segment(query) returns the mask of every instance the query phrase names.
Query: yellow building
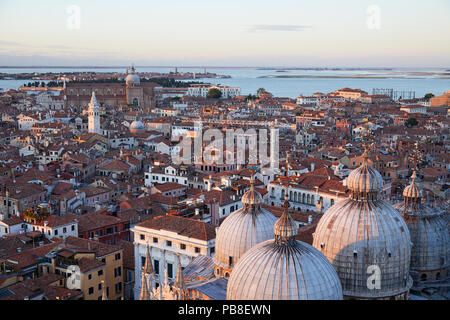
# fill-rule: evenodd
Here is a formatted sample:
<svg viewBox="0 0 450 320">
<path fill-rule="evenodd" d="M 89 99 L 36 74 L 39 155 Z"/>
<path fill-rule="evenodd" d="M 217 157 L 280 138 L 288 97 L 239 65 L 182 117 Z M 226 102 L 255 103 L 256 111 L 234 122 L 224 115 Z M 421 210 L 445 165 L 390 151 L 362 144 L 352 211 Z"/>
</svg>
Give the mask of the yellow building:
<svg viewBox="0 0 450 320">
<path fill-rule="evenodd" d="M 123 266 L 123 249 L 116 246 L 108 245 L 95 241 L 73 237 L 68 237 L 65 241 L 60 244 L 53 250 L 47 254 L 40 264 L 40 271 L 44 274 L 49 273 L 62 274 L 66 279 L 66 286 L 70 289 L 81 289 L 85 300 L 101 300 L 104 293 L 103 286 L 106 286 L 105 291 L 108 300 L 123 300 L 124 285 L 123 282 L 124 277 Z"/>
<path fill-rule="evenodd" d="M 447 90 L 443 95 L 434 97 L 430 99 L 430 106 L 434 107 L 443 106 L 450 106 L 450 90 Z"/>
</svg>

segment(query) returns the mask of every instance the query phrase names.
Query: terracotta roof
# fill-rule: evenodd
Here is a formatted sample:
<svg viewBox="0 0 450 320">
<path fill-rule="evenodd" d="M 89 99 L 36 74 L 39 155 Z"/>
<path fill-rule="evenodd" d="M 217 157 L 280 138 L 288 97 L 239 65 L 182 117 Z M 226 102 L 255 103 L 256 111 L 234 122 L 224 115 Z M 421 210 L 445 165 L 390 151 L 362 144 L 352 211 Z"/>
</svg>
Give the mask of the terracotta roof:
<svg viewBox="0 0 450 320">
<path fill-rule="evenodd" d="M 207 241 L 216 238 L 215 230 L 214 226 L 208 223 L 178 216 L 167 215 L 165 216 L 160 216 L 143 222 L 138 224 L 137 226 L 150 229 L 171 231 L 183 236 L 197 239 Z"/>
<path fill-rule="evenodd" d="M 110 161 L 110 162 L 103 165 L 99 168 L 100 170 L 119 171 L 129 171 L 131 167 L 131 166 L 124 161 L 123 161 L 119 159 L 117 159 Z"/>
<path fill-rule="evenodd" d="M 298 233 L 296 236 L 296 240 L 298 240 L 309 244 L 312 245 L 313 241 L 313 234 L 315 231 L 318 223 L 317 222 L 310 225 L 299 228 Z"/>
<path fill-rule="evenodd" d="M 189 188 L 185 185 L 180 184 L 173 182 L 166 182 L 166 183 L 154 185 L 154 188 L 160 191 L 161 192 L 165 192 L 171 190 L 175 190 Z"/>
<path fill-rule="evenodd" d="M 105 266 L 105 263 L 95 259 L 86 258 L 82 258 L 77 261 L 77 264 L 80 269 L 80 271 L 84 273 L 91 270 L 96 269 L 100 267 Z"/>
<path fill-rule="evenodd" d="M 33 223 L 33 225 L 42 226 L 44 226 L 45 222 L 49 222 L 47 226 L 52 228 L 68 224 L 76 221 L 75 220 L 75 219 L 79 219 L 80 216 L 73 214 L 68 213 L 62 216 L 51 215 L 49 216 L 45 219 L 35 223 Z"/>
<path fill-rule="evenodd" d="M 108 212 L 106 208 L 101 209 L 101 210 L 89 213 L 79 216 L 78 221 L 78 229 L 80 233 L 105 227 L 115 225 L 126 222 L 126 220 L 122 218 L 113 216 Z"/>
<path fill-rule="evenodd" d="M 14 215 L 9 218 L 7 218 L 3 220 L 0 221 L 9 226 L 20 224 L 24 222 L 25 221 L 21 218 L 15 215 Z"/>
</svg>

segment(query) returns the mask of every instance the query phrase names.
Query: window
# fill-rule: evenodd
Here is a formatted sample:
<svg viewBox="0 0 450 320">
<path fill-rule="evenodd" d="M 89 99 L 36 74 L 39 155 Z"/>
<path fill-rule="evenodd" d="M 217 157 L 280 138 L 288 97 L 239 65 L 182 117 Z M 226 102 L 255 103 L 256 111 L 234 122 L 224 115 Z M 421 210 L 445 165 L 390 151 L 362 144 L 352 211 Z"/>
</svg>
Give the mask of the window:
<svg viewBox="0 0 450 320">
<path fill-rule="evenodd" d="M 141 256 L 141 267 L 144 267 L 145 266 L 146 258 L 145 256 Z"/>
<path fill-rule="evenodd" d="M 72 225 L 71 228 L 72 231 L 76 230 L 75 229 L 75 225 Z"/>
<path fill-rule="evenodd" d="M 166 246 L 167 246 L 171 247 L 172 246 L 172 242 L 170 241 L 166 241 Z"/>
<path fill-rule="evenodd" d="M 186 245 L 184 244 L 180 244 L 180 248 L 181 250 L 185 250 L 186 249 Z"/>
<path fill-rule="evenodd" d="M 215 247 L 211 247 L 210 250 L 210 254 L 213 254 L 215 251 Z"/>
<path fill-rule="evenodd" d="M 120 266 L 114 269 L 114 273 L 115 277 L 117 277 L 121 276 L 121 268 Z"/>
<path fill-rule="evenodd" d="M 92 274 L 89 274 L 88 276 L 88 280 L 91 280 L 92 278 Z"/>
<path fill-rule="evenodd" d="M 121 256 L 120 253 L 116 253 L 118 254 L 115 254 L 115 260 L 120 260 Z"/>
<path fill-rule="evenodd" d="M 168 276 L 169 278 L 173 278 L 173 265 L 169 263 L 167 265 L 167 270 Z"/>
<path fill-rule="evenodd" d="M 99 283 L 98 285 L 98 289 L 99 291 L 102 290 L 102 283 Z"/>
<path fill-rule="evenodd" d="M 159 262 L 158 260 L 154 260 L 154 268 L 155 274 L 159 274 Z"/>
<path fill-rule="evenodd" d="M 145 240 L 145 235 L 141 234 L 140 236 L 140 240 Z"/>
<path fill-rule="evenodd" d="M 153 243 L 158 243 L 158 238 L 154 237 L 153 238 Z"/>
<path fill-rule="evenodd" d="M 56 230 L 58 229 L 54 230 L 54 235 L 58 235 L 58 230 Z"/>
<path fill-rule="evenodd" d="M 92 288 L 91 286 L 88 290 L 88 294 L 90 295 L 93 294 L 94 290 L 93 286 Z"/>
<path fill-rule="evenodd" d="M 67 232 L 67 228 L 65 226 L 63 229 L 63 233 L 66 233 Z"/>
<path fill-rule="evenodd" d="M 195 247 L 195 253 L 200 253 L 200 248 L 199 247 Z"/>
<path fill-rule="evenodd" d="M 98 272 L 98 276 L 104 275 L 103 274 L 103 270 L 99 270 Z"/>
<path fill-rule="evenodd" d="M 118 282 L 115 286 L 116 293 L 120 293 L 122 290 L 122 283 L 120 282 Z"/>
</svg>

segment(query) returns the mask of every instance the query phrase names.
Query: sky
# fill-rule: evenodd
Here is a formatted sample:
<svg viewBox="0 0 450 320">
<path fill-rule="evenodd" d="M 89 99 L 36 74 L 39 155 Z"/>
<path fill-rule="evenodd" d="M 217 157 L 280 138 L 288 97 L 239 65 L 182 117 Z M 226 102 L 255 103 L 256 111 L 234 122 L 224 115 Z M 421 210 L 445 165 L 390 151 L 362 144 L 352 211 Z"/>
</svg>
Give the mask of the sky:
<svg viewBox="0 0 450 320">
<path fill-rule="evenodd" d="M 208 0 L 70 0 L 0 0 L 0 66 L 69 66 L 119 66 L 133 64 L 144 66 L 269 66 L 302 67 L 450 67 L 450 0 L 444 0 L 275 0 L 228 0 L 224 1 Z"/>
</svg>

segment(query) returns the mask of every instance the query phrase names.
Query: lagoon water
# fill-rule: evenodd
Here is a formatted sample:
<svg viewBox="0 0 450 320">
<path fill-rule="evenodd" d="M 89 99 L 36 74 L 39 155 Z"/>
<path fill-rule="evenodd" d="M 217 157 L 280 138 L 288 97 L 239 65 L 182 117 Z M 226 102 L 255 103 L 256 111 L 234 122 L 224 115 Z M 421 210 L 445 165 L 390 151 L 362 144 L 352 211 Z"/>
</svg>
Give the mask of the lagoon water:
<svg viewBox="0 0 450 320">
<path fill-rule="evenodd" d="M 295 98 L 301 95 L 310 95 L 316 92 L 331 92 L 345 87 L 362 89 L 371 94 L 373 88 L 387 88 L 399 91 L 414 91 L 416 97 L 422 97 L 427 93 L 439 95 L 450 89 L 450 73 L 448 69 L 430 68 L 417 68 L 413 69 L 397 68 L 386 70 L 379 69 L 375 70 L 368 69 L 348 70 L 307 70 L 279 69 L 285 72 L 278 72 L 274 69 L 213 67 L 215 68 L 207 68 L 207 72 L 232 76 L 227 79 L 197 79 L 195 80 L 241 88 L 242 95 L 255 94 L 258 88 L 264 88 L 276 96 Z M 110 72 L 125 72 L 125 67 L 103 68 L 80 68 L 76 67 L 70 68 L 42 68 L 0 68 L 0 73 L 45 72 L 61 73 L 79 71 Z M 3 90 L 16 89 L 28 80 L 0 80 L 0 86 Z M 162 73 L 174 71 L 174 68 L 164 67 L 142 67 L 136 66 L 137 72 L 158 72 Z M 195 72 L 199 74 L 203 72 L 203 68 L 178 67 L 178 72 Z M 424 72 L 447 73 L 447 75 L 407 74 L 409 72 Z M 341 78 L 346 77 L 371 77 L 375 76 L 383 78 Z M 273 78 L 280 76 L 284 78 Z M 293 76 L 304 76 L 299 78 Z"/>
</svg>

